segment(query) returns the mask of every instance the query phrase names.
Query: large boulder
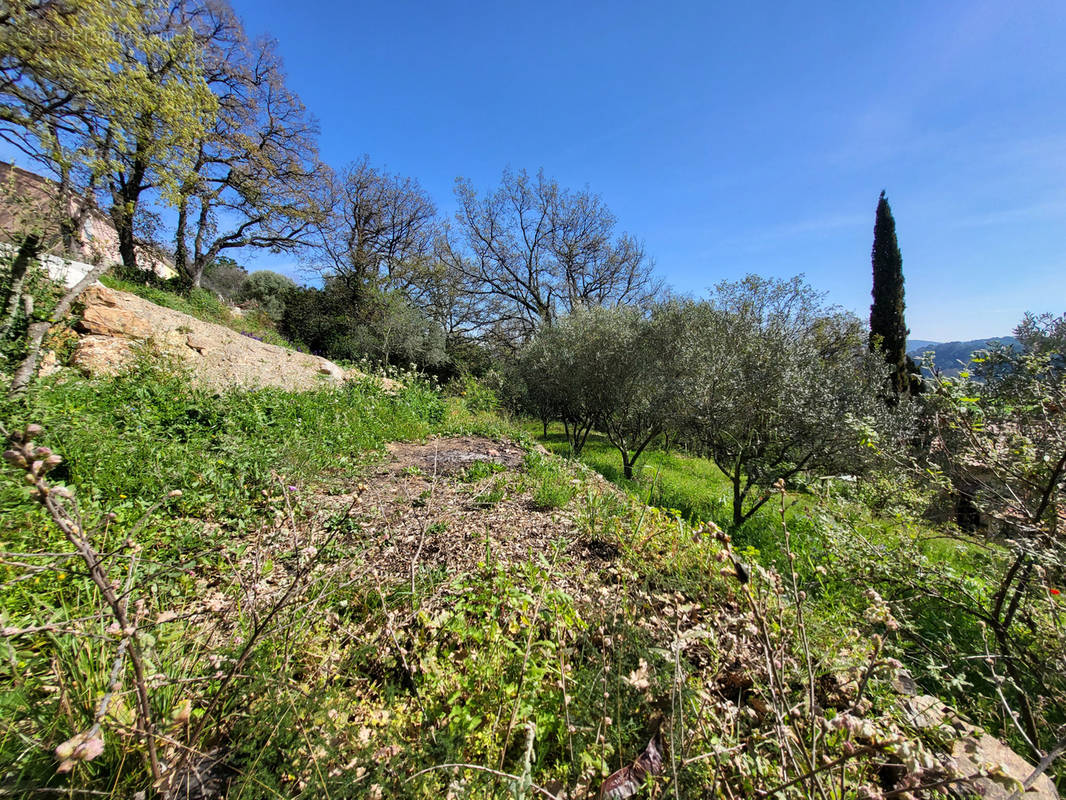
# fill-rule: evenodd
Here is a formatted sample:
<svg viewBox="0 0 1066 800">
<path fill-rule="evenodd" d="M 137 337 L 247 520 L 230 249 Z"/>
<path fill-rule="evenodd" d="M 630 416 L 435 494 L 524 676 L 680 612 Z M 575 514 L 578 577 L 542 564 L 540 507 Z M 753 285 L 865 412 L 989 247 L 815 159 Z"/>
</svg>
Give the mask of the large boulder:
<svg viewBox="0 0 1066 800">
<path fill-rule="evenodd" d="M 110 289 L 98 284 L 86 290 L 82 296 L 84 310 L 79 326 L 82 335 L 73 358 L 74 365 L 89 375 L 113 374 L 127 367 L 135 357 L 137 348 L 149 347 L 172 357 L 189 367 L 195 381 L 214 388 L 241 387 L 277 387 L 289 390 L 307 389 L 324 384 L 339 384 L 352 377 L 330 360 L 259 341 L 223 326 L 202 321 L 183 313 L 156 305 L 135 295 Z"/>
</svg>

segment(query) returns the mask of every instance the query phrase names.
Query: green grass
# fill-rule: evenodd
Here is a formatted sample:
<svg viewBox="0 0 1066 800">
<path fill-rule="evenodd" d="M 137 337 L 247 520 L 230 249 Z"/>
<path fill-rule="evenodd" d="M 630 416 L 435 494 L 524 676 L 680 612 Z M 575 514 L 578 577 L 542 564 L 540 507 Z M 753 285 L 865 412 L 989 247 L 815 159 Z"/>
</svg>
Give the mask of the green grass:
<svg viewBox="0 0 1066 800">
<path fill-rule="evenodd" d="M 731 483 L 712 461 L 698 456 L 652 448 L 645 451 L 636 467 L 633 480 L 623 476 L 620 454 L 601 433 L 592 432 L 585 445 L 579 460 L 627 492 L 634 498 L 682 519 L 696 527 L 710 521 L 725 530 L 732 528 Z M 783 569 L 789 561 L 781 542 L 779 503 L 775 497 L 737 530 L 731 532 L 736 549 L 747 554 L 748 558 Z M 824 545 L 809 518 L 811 498 L 802 494 L 791 494 L 785 499 L 789 507 L 787 517 L 795 533 L 794 546 L 812 570 L 825 560 Z M 550 424 L 548 436 L 544 438 L 541 424 L 536 421 L 525 421 L 522 429 L 552 453 L 568 458 L 570 449 L 559 423 Z"/>
<path fill-rule="evenodd" d="M 728 496 L 730 484 L 724 474 L 709 460 L 677 453 L 653 449 L 647 450 L 636 466 L 634 480 L 625 479 L 623 475 L 620 455 L 603 434 L 592 432 L 582 451 L 580 461 L 650 505 L 676 511 L 687 520 L 698 522 L 713 521 L 725 527 L 732 512 L 723 499 Z M 555 455 L 570 457 L 570 449 L 559 423 L 551 423 L 547 437 L 542 436 L 542 425 L 536 421 L 523 422 L 523 430 Z"/>
<path fill-rule="evenodd" d="M 259 516 L 279 502 L 289 487 L 355 473 L 389 441 L 423 437 L 461 423 L 467 415 L 449 415 L 446 401 L 427 385 L 411 381 L 395 394 L 387 394 L 372 380 L 292 394 L 275 389 L 237 390 L 220 393 L 194 386 L 180 369 L 150 358 L 121 376 L 93 381 L 67 376 L 60 381 L 42 381 L 32 390 L 27 406 L 10 404 L 0 410 L 6 426 L 13 430 L 31 422 L 45 426 L 40 443 L 63 455 L 64 462 L 52 476 L 75 491 L 86 513 L 115 513 L 119 524 L 129 524 L 173 489 L 183 494 L 168 504 L 171 519 L 197 517 L 237 530 L 259 524 Z M 42 514 L 20 485 L 5 480 L 0 483 L 0 535 L 11 545 L 30 547 Z M 180 540 L 182 526 L 173 522 L 166 524 Z"/>
<path fill-rule="evenodd" d="M 149 614 L 141 640 L 149 666 L 177 681 L 152 691 L 155 715 L 164 721 L 182 698 L 181 680 L 200 686 L 211 657 L 226 656 L 251 628 L 245 617 L 232 632 L 233 641 L 209 643 L 196 628 L 180 619 L 159 628 L 149 622 L 165 610 L 183 607 L 206 591 L 202 576 L 210 576 L 211 587 L 232 595 L 226 603 L 240 611 L 243 595 L 233 578 L 235 562 L 249 559 L 247 537 L 295 516 L 297 526 L 320 524 L 301 517 L 301 497 L 320 485 L 355 486 L 389 440 L 420 438 L 457 429 L 478 433 L 480 424 L 459 401 L 449 401 L 427 384 L 412 379 L 394 394 L 386 394 L 374 380 L 298 393 L 270 389 L 216 393 L 195 387 L 180 369 L 160 359 L 143 359 L 130 373 L 92 381 L 73 375 L 37 383 L 24 403 L 6 403 L 0 410 L 6 428 L 18 431 L 31 421 L 45 428 L 35 442 L 63 455 L 63 462 L 48 478 L 74 491 L 86 527 L 98 551 L 124 553 L 126 536 L 133 535 L 140 553 L 135 593 Z M 0 641 L 0 782 L 25 786 L 61 785 L 51 748 L 87 727 L 106 684 L 117 641 L 103 631 L 108 621 L 99 615 L 100 596 L 77 559 L 54 565 L 44 558 L 42 570 L 24 573 L 24 564 L 0 560 L 0 622 L 5 627 L 59 626 L 60 631 Z M 70 546 L 6 463 L 0 483 L 0 551 L 26 553 L 66 552 Z M 76 786 L 103 780 L 119 796 L 128 796 L 139 779 L 137 747 L 119 747 L 111 732 L 102 758 L 76 768 Z M 267 549 L 255 556 L 266 579 L 277 563 L 292 561 L 294 553 Z M 339 540 L 325 562 L 357 558 L 359 543 Z M 112 707 L 118 725 L 131 723 L 126 695 Z M 161 499 L 164 506 L 138 526 L 147 509 Z M 505 425 L 496 418 L 488 429 L 498 433 Z M 85 636 L 63 635 L 70 628 L 84 629 Z M 181 490 L 181 497 L 165 498 L 170 490 Z"/>
<path fill-rule="evenodd" d="M 546 458 L 538 452 L 531 452 L 527 455 L 525 465 L 527 474 L 533 483 L 533 502 L 535 507 L 542 510 L 550 510 L 562 508 L 569 504 L 576 494 L 575 480 L 571 473 L 557 460 Z"/>
<path fill-rule="evenodd" d="M 321 548 L 321 572 L 258 647 L 215 711 L 228 759 L 241 770 L 230 797 L 442 797 L 454 781 L 463 797 L 507 797 L 509 782 L 486 773 L 417 772 L 444 763 L 471 763 L 522 775 L 526 725 L 536 726 L 530 775 L 539 784 L 594 791 L 606 774 L 630 761 L 646 740 L 645 726 L 653 709 L 671 709 L 677 736 L 696 754 L 726 748 L 729 759 L 693 761 L 665 795 L 702 798 L 713 781 L 727 781 L 735 797 L 780 783 L 772 726 L 745 712 L 703 725 L 707 693 L 737 653 L 718 644 L 751 624 L 746 602 L 759 597 L 775 647 L 794 656 L 783 684 L 791 694 L 784 708 L 800 702 L 806 682 L 792 601 L 759 571 L 747 588 L 738 584 L 716 538 L 699 530 L 702 520 L 728 521 L 728 483 L 707 460 L 651 451 L 632 482 L 620 480 L 620 456 L 600 437 L 593 437 L 582 459 L 652 507 L 582 477 L 584 470 L 532 450 L 514 479 L 475 464 L 465 476 L 472 504 L 497 505 L 512 484 L 533 495 L 531 514 L 564 508 L 574 532 L 516 564 L 491 558 L 464 572 L 404 563 L 369 577 L 362 569 L 372 549 L 386 544 L 363 533 L 359 515 L 302 516 L 300 498 L 316 487 L 357 487 L 387 441 L 457 433 L 536 438 L 481 408 L 413 379 L 392 396 L 370 381 L 300 393 L 266 390 L 214 393 L 197 389 L 174 367 L 149 359 L 127 375 L 94 381 L 68 376 L 39 383 L 24 405 L 0 407 L 9 429 L 34 421 L 46 426 L 41 441 L 66 459 L 52 476 L 76 490 L 88 522 L 114 511 L 93 542 L 103 552 L 120 552 L 131 534 L 141 549 L 133 602 L 145 602 L 142 640 L 151 668 L 167 678 L 151 695 L 155 719 L 179 742 L 189 733 L 168 721 L 184 700 L 193 698 L 193 724 L 219 686 L 215 664 L 231 664 L 254 621 L 243 606 L 249 589 L 271 591 L 302 558 L 285 536 L 262 545 L 256 531 L 286 531 L 291 500 L 297 525 L 321 524 L 339 535 Z M 818 675 L 865 663 L 876 626 L 863 619 L 866 588 L 877 586 L 905 626 L 901 633 L 884 632 L 888 654 L 901 655 L 926 689 L 954 700 L 982 722 L 995 724 L 994 692 L 980 678 L 979 631 L 965 615 L 930 596 L 892 590 L 892 581 L 919 573 L 948 593 L 954 585 L 979 596 L 1002 565 L 996 552 L 951 539 L 906 514 L 877 515 L 850 496 L 788 495 L 791 562 L 776 499 L 733 535 L 737 551 L 750 561 L 797 573 Z M 107 680 L 117 641 L 99 612 L 99 593 L 77 565 L 25 575 L 16 563 L 0 562 L 0 624 L 17 628 L 53 624 L 59 629 L 0 641 L 0 778 L 8 786 L 89 789 L 127 797 L 149 785 L 138 746 L 127 734 L 131 708 L 125 697 L 105 723 L 106 747 L 100 758 L 58 777 L 52 747 L 88 727 Z M 9 470 L 0 484 L 0 551 L 60 553 L 69 547 Z M 231 615 L 226 625 L 203 613 L 156 624 L 163 610 L 182 609 L 217 591 Z M 184 491 L 140 530 L 130 530 L 145 509 L 172 488 Z M 874 678 L 868 719 L 890 713 L 884 682 Z M 447 518 L 426 529 L 449 536 L 466 534 Z M 566 447 L 554 430 L 545 444 L 558 451 Z M 848 762 L 856 783 L 863 768 L 856 758 Z"/>
</svg>

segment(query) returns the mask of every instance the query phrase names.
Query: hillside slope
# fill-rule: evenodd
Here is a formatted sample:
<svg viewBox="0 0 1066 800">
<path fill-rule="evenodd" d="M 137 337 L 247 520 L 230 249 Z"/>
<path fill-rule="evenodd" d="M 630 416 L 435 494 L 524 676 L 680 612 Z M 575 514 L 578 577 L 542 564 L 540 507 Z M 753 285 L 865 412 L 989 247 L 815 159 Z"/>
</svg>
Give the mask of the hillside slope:
<svg viewBox="0 0 1066 800">
<path fill-rule="evenodd" d="M 267 390 L 214 393 L 141 365 L 139 374 L 39 387 L 35 400 L 45 431 L 22 428 L 9 445 L 38 459 L 36 438 L 63 457 L 57 468 L 25 462 L 38 494 L 64 504 L 56 484 L 78 493 L 83 522 L 65 536 L 9 471 L 0 489 L 3 540 L 20 558 L 0 565 L 11 592 L 4 600 L 4 634 L 13 645 L 0 725 L 0 782 L 14 794 L 43 788 L 126 797 L 156 785 L 162 797 L 474 797 L 623 798 L 639 792 L 645 777 L 654 778 L 656 796 L 737 798 L 765 791 L 798 798 L 816 795 L 823 776 L 806 764 L 834 762 L 832 781 L 857 798 L 981 780 L 979 761 L 1003 761 L 1006 773 L 1024 780 L 1031 767 L 932 698 L 917 695 L 904 670 L 882 650 L 892 637 L 891 612 L 878 596 L 809 648 L 806 588 L 752 562 L 742 572 L 729 537 L 711 525 L 694 528 L 670 512 L 644 506 L 584 469 L 509 436 L 507 424 L 411 383 L 393 396 L 366 382 L 293 394 Z M 84 526 L 106 575 L 98 584 L 66 554 Z M 119 587 L 132 620 L 117 628 L 99 587 Z M 1046 778 L 1026 798 L 1054 798 Z M 138 654 L 144 675 L 124 667 L 123 655 Z M 158 496 L 166 506 L 143 513 Z M 147 713 L 134 701 L 143 690 Z"/>
</svg>

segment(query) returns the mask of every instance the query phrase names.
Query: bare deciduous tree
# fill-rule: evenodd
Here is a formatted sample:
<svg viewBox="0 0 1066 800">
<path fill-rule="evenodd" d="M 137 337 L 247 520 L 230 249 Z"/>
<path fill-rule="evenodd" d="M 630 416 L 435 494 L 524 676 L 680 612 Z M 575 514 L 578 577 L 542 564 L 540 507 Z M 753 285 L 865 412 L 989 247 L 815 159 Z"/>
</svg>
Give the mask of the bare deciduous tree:
<svg viewBox="0 0 1066 800">
<path fill-rule="evenodd" d="M 642 245 L 630 235 L 614 236 L 616 220 L 600 197 L 587 191 L 571 192 L 540 172 L 535 177 L 506 170 L 497 190 L 480 197 L 467 180 L 459 179 L 456 184 L 458 236 L 451 238 L 443 256 L 472 282 L 474 293 L 497 300 L 496 317 L 492 323 L 517 343 L 529 337 L 540 325 L 549 324 L 558 316 L 579 308 L 603 305 L 643 304 L 654 298 L 660 289 Z"/>
<path fill-rule="evenodd" d="M 411 270 L 431 252 L 436 233 L 436 207 L 416 180 L 376 170 L 365 157 L 350 165 L 339 175 L 331 176 L 329 211 L 320 227 L 312 267 L 323 275 L 342 281 L 354 293 L 357 300 L 364 299 L 375 289 L 405 289 L 414 274 Z"/>
</svg>

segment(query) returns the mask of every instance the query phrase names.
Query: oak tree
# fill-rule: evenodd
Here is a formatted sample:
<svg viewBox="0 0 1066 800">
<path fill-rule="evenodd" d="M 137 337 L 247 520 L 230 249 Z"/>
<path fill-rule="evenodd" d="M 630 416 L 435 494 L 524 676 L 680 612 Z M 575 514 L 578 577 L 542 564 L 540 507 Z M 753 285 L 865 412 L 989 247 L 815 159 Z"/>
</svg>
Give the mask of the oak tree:
<svg viewBox="0 0 1066 800">
<path fill-rule="evenodd" d="M 287 85 L 274 40 L 264 38 L 248 42 L 240 22 L 226 3 L 186 6 L 183 25 L 193 31 L 203 51 L 205 78 L 219 105 L 215 120 L 192 145 L 192 165 L 178 191 L 178 213 L 175 237 L 175 266 L 195 287 L 200 285 L 206 268 L 228 250 L 249 247 L 288 252 L 307 245 L 321 216 L 320 196 L 326 170 L 317 157 L 317 128 L 298 97 Z"/>
<path fill-rule="evenodd" d="M 536 176 L 505 170 L 498 189 L 480 196 L 468 180 L 457 179 L 456 194 L 459 205 L 455 235 L 450 238 L 443 256 L 472 282 L 474 293 L 496 300 L 495 317 L 489 322 L 515 345 L 529 338 L 541 325 L 550 325 L 558 317 L 580 308 L 649 303 L 661 289 L 642 245 L 632 235 L 615 233 L 616 219 L 599 196 L 586 190 L 577 192 L 566 189 L 540 171 Z"/>
</svg>

